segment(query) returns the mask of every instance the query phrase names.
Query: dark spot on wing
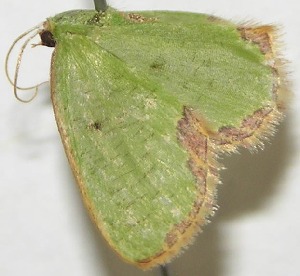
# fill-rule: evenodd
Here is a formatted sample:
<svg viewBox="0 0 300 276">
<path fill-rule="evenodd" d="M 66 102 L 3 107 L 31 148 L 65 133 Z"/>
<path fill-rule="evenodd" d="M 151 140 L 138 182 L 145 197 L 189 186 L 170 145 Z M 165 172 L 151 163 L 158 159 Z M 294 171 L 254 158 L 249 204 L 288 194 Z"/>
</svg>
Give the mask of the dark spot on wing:
<svg viewBox="0 0 300 276">
<path fill-rule="evenodd" d="M 160 70 L 164 68 L 166 63 L 164 59 L 160 57 L 156 59 L 150 64 L 150 68 L 154 70 Z"/>
<path fill-rule="evenodd" d="M 96 121 L 88 125 L 88 128 L 92 130 L 99 131 L 103 130 L 102 129 L 102 123 L 98 121 Z"/>
<path fill-rule="evenodd" d="M 106 13 L 101 11 L 97 13 L 92 17 L 92 18 L 87 21 L 87 24 L 92 25 L 96 25 L 100 27 L 102 27 L 104 24 L 104 22 L 106 14 Z"/>
</svg>

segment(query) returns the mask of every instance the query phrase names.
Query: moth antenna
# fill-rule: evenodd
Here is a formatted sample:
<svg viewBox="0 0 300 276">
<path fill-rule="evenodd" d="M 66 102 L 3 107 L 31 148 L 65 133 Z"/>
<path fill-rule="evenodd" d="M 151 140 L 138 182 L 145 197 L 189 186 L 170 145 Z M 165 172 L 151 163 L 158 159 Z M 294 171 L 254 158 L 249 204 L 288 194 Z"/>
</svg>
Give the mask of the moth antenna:
<svg viewBox="0 0 300 276">
<path fill-rule="evenodd" d="M 30 87 L 21 87 L 17 85 L 20 67 L 24 51 L 26 48 L 28 44 L 35 36 L 39 34 L 41 25 L 43 24 L 39 24 L 30 29 L 19 36 L 15 39 L 8 51 L 5 61 L 5 70 L 6 76 L 8 80 L 14 88 L 14 94 L 17 100 L 21 101 L 22 102 L 27 103 L 33 100 L 36 96 L 38 92 L 38 88 L 43 84 L 47 82 L 46 81 Z M 16 44 L 24 37 L 33 32 L 33 34 L 24 42 L 18 55 L 17 64 L 16 64 L 14 77 L 13 80 L 10 76 L 8 69 L 9 58 L 10 58 L 12 50 L 14 49 Z M 35 92 L 33 96 L 28 100 L 24 100 L 20 98 L 18 94 L 18 90 L 22 90 L 23 91 L 27 90 L 31 90 L 35 88 Z"/>
<path fill-rule="evenodd" d="M 17 43 L 24 37 L 33 31 L 37 29 L 42 25 L 40 24 L 38 25 L 37 25 L 25 32 L 16 38 L 10 47 L 6 56 L 5 63 L 5 70 L 6 76 L 10 83 L 14 86 L 14 82 L 13 82 L 11 77 L 9 76 L 8 65 L 9 59 L 12 51 Z M 17 87 L 18 89 L 22 89 L 21 87 Z"/>
</svg>

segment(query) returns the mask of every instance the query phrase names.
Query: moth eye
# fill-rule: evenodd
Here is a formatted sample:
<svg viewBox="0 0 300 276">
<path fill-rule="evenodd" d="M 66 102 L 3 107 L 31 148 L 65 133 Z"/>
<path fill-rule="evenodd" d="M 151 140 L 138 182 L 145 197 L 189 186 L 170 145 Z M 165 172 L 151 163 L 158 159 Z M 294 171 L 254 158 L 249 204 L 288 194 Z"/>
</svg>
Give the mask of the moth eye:
<svg viewBox="0 0 300 276">
<path fill-rule="evenodd" d="M 40 32 L 41 42 L 42 40 L 42 45 L 49 47 L 55 47 L 56 42 L 54 38 L 52 33 L 49 31 L 45 30 Z"/>
</svg>

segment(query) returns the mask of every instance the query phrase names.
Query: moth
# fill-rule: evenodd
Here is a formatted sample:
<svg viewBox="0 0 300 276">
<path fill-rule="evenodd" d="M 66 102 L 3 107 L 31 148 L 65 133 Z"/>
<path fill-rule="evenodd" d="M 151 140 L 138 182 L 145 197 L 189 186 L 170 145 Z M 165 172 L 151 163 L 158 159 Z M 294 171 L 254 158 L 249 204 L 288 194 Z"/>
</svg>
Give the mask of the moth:
<svg viewBox="0 0 300 276">
<path fill-rule="evenodd" d="M 275 127 L 282 119 L 285 106 L 285 99 L 288 89 L 284 69 L 284 61 L 277 56 L 277 29 L 271 25 L 260 26 L 248 24 L 240 25 L 210 15 L 182 12 L 152 11 L 134 12 L 121 12 L 109 7 L 106 11 L 80 10 L 64 12 L 46 20 L 42 26 L 33 30 L 40 35 L 42 45 L 54 48 L 51 64 L 51 95 L 56 120 L 66 153 L 90 216 L 111 247 L 126 261 L 144 269 L 167 263 L 181 251 L 204 226 L 217 208 L 216 197 L 221 165 L 218 161 L 218 156 L 223 153 L 233 153 L 241 146 L 252 150 L 263 145 L 263 141 L 273 134 Z"/>
</svg>

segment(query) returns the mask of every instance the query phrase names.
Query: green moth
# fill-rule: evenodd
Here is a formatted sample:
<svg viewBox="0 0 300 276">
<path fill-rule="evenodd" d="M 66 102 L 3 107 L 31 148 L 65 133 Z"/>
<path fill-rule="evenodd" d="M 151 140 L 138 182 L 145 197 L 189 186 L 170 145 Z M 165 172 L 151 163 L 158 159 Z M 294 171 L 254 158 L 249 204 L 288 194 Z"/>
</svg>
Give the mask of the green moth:
<svg viewBox="0 0 300 276">
<path fill-rule="evenodd" d="M 85 204 L 93 220 L 112 248 L 126 261 L 145 269 L 168 262 L 185 246 L 191 243 L 193 236 L 201 230 L 216 209 L 216 193 L 221 165 L 217 161 L 218 154 L 234 152 L 241 146 L 251 149 L 262 145 L 262 141 L 272 134 L 276 125 L 281 120 L 286 92 L 286 82 L 281 59 L 277 57 L 276 41 L 276 29 L 271 26 L 238 25 L 209 15 L 179 12 L 122 12 L 109 8 L 104 12 L 81 10 L 64 12 L 46 20 L 39 32 L 42 45 L 55 47 L 51 64 L 51 93 L 57 124 L 68 158 L 77 181 Z"/>
</svg>

